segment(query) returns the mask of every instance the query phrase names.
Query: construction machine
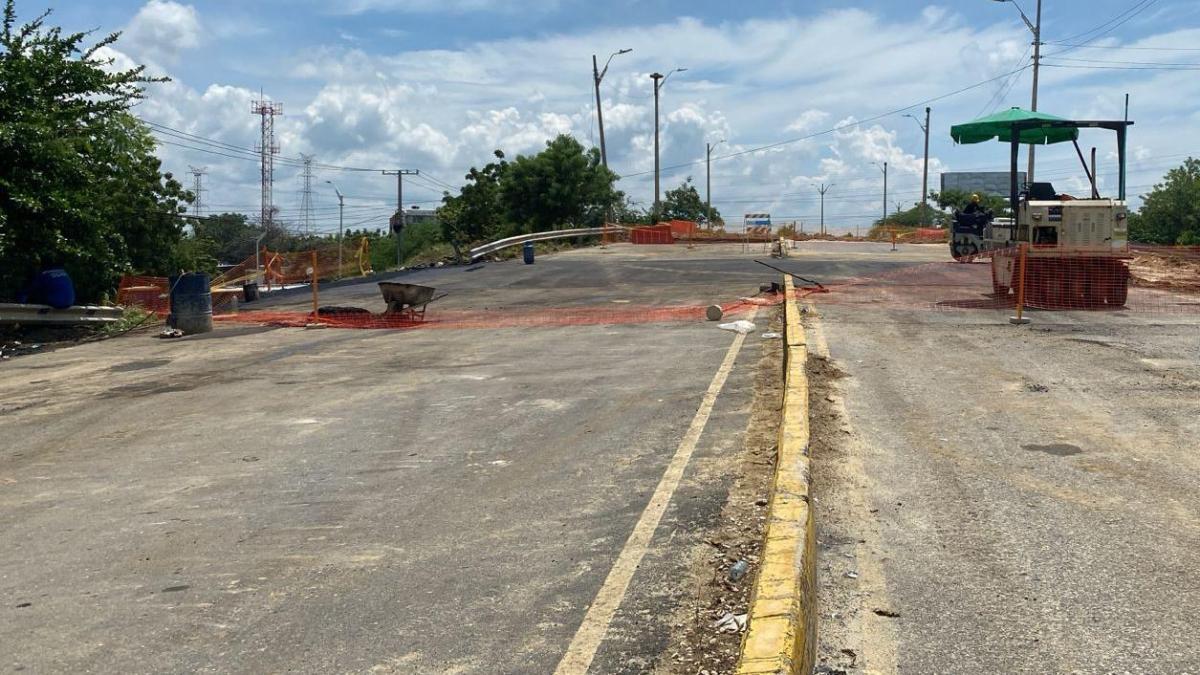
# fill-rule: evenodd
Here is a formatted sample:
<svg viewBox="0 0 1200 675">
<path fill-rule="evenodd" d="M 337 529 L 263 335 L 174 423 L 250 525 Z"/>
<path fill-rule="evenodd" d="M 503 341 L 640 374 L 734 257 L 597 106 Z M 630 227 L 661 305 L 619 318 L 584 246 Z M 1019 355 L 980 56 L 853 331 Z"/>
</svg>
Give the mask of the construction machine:
<svg viewBox="0 0 1200 675">
<path fill-rule="evenodd" d="M 1006 296 L 1019 284 L 1020 260 L 1025 260 L 1025 304 L 1046 309 L 1120 307 L 1126 303 L 1129 279 L 1129 258 L 1126 198 L 1126 137 L 1131 121 L 1070 120 L 1046 114 L 1015 108 L 950 128 L 955 143 L 976 143 L 994 140 L 1010 144 L 1010 218 L 997 218 L 989 213 L 955 213 L 950 242 L 952 255 L 960 261 L 982 256 L 991 258 L 993 290 L 997 297 Z M 1056 191 L 1050 182 L 1033 182 L 1019 187 L 1017 165 L 1020 145 L 1072 142 L 1090 186 L 1090 195 L 1078 197 Z M 1116 198 L 1100 196 L 1095 169 L 1096 148 L 1092 148 L 1090 169 L 1078 142 L 1081 129 L 1101 129 L 1115 131 L 1117 139 L 1118 184 Z"/>
</svg>

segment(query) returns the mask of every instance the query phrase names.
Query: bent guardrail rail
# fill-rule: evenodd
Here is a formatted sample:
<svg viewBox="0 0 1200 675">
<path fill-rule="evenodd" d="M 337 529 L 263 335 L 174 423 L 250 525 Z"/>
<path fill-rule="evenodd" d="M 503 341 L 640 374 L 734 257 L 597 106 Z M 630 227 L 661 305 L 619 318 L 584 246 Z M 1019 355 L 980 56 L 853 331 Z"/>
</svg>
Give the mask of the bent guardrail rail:
<svg viewBox="0 0 1200 675">
<path fill-rule="evenodd" d="M 476 247 L 469 250 L 469 259 L 473 262 L 483 256 L 512 246 L 521 245 L 528 242 L 535 242 L 555 239 L 608 234 L 625 233 L 628 228 L 611 226 L 604 227 L 567 229 L 519 235 L 499 240 Z"/>
</svg>

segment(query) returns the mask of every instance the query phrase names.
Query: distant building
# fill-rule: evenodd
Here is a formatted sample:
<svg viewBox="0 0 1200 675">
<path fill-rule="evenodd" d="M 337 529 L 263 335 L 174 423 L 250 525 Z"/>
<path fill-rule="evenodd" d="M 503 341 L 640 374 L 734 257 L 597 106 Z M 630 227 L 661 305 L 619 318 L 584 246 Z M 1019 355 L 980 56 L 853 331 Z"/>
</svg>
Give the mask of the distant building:
<svg viewBox="0 0 1200 675">
<path fill-rule="evenodd" d="M 959 190 L 964 192 L 1001 197 L 1008 197 L 1010 192 L 1010 172 L 946 172 L 941 174 L 941 191 L 954 190 Z M 1018 188 L 1022 187 L 1025 181 L 1026 173 L 1022 171 L 1017 174 Z"/>
<path fill-rule="evenodd" d="M 410 225 L 429 222 L 437 222 L 436 210 L 430 209 L 425 209 L 411 208 L 406 213 L 406 222 Z"/>
</svg>

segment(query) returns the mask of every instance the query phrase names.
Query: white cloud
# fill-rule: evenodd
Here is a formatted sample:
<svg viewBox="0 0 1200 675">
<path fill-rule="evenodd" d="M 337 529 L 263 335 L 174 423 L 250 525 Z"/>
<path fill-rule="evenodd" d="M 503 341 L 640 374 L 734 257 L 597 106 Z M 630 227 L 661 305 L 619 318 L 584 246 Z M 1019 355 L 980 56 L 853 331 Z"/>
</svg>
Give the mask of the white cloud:
<svg viewBox="0 0 1200 675">
<path fill-rule="evenodd" d="M 602 87 L 609 165 L 626 177 L 620 186 L 646 204 L 652 196 L 653 98 L 649 72 L 679 66 L 690 70 L 672 76 L 661 92 L 660 132 L 664 191 L 691 175 L 703 184 L 705 143 L 724 138 L 712 162 L 714 203 L 728 213 L 764 210 L 799 219 L 812 217 L 819 203 L 810 183 L 837 182 L 825 201 L 828 221 L 866 222 L 876 216 L 883 181 L 873 162 L 889 163 L 889 202 L 919 200 L 923 135 L 916 124 L 898 114 L 876 119 L 876 114 L 956 90 L 1010 70 L 1029 46 L 1024 26 L 969 26 L 950 10 L 934 8 L 899 23 L 860 9 L 843 9 L 810 16 L 711 24 L 688 18 L 657 24 L 613 27 L 424 50 L 372 53 L 369 39 L 355 45 L 329 44 L 305 50 L 301 60 L 279 57 L 287 114 L 277 122 L 285 158 L 311 151 L 324 163 L 371 167 L 410 166 L 452 182 L 500 148 L 510 156 L 538 151 L 554 134 L 569 133 L 586 143 L 597 142 L 590 51 L 632 46 L 634 52 L 615 59 Z M 1153 71 L 1131 75 L 1044 69 L 1041 108 L 1068 116 L 1119 117 L 1125 90 L 1133 94 L 1135 118 L 1142 115 L 1131 141 L 1135 163 L 1148 168 L 1130 184 L 1150 183 L 1160 174 L 1161 156 L 1200 148 L 1200 113 L 1179 103 L 1200 97 L 1200 82 L 1189 73 Z M 140 114 L 152 119 L 249 148 L 257 137 L 257 118 L 249 114 L 249 101 L 258 95 L 244 88 L 212 85 L 196 91 L 178 82 L 154 87 Z M 1003 79 L 932 103 L 930 187 L 946 167 L 1002 170 L 1008 162 L 1000 144 L 955 147 L 948 141 L 948 126 L 1001 106 L 1028 103 L 1027 78 L 1002 89 Z M 256 202 L 256 165 L 215 157 L 225 167 L 209 188 L 237 195 L 228 202 Z M 338 175 L 346 194 L 380 194 L 390 191 L 376 174 Z M 1077 159 L 1039 150 L 1039 164 L 1051 173 L 1076 169 Z M 165 155 L 176 170 L 209 158 L 168 147 Z M 149 26 L 162 7 L 191 8 L 154 0 L 131 22 Z M 1200 31 L 1180 30 L 1165 42 L 1151 36 L 1143 44 L 1189 44 L 1200 38 Z M 155 44 L 144 31 L 128 53 L 141 59 Z M 812 134 L 816 137 L 754 152 L 755 147 Z M 429 204 L 438 194 L 413 186 L 414 198 Z M 294 197 L 294 187 L 276 192 L 281 207 Z M 862 119 L 871 121 L 826 134 L 829 128 Z"/>
<path fill-rule="evenodd" d="M 181 52 L 201 46 L 202 30 L 197 11 L 193 6 L 180 4 L 171 0 L 151 0 L 142 7 L 125 28 L 121 42 L 122 48 L 141 60 L 160 66 L 168 66 L 176 63 Z"/>
</svg>

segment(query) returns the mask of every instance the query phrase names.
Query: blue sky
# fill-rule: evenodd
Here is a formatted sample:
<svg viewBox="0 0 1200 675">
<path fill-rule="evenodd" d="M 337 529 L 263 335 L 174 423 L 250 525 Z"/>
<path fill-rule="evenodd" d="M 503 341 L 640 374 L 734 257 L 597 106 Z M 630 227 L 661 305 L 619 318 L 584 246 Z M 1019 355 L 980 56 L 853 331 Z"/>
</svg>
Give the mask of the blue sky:
<svg viewBox="0 0 1200 675">
<path fill-rule="evenodd" d="M 257 120 L 248 110 L 259 89 L 284 104 L 274 202 L 285 219 L 297 220 L 300 200 L 296 158 L 303 151 L 332 166 L 417 168 L 430 177 L 411 180 L 405 203 L 435 206 L 443 183 L 457 184 L 468 167 L 486 162 L 496 146 L 511 154 L 534 152 L 556 133 L 571 133 L 587 145 L 597 142 L 590 58 L 630 46 L 635 52 L 616 58 L 602 86 L 610 166 L 624 177 L 619 186 L 645 205 L 652 201 L 652 99 L 648 72 L 686 66 L 663 87 L 661 123 L 665 190 L 692 175 L 702 187 L 704 141 L 727 140 L 713 155 L 713 202 L 734 223 L 742 213 L 767 211 L 782 219 L 815 220 L 818 209 L 813 183 L 835 183 L 826 197 L 826 220 L 838 231 L 865 225 L 882 210 L 880 163 L 889 162 L 889 208 L 919 200 L 922 133 L 903 113 L 880 115 L 932 99 L 931 190 L 941 170 L 1005 169 L 1002 145 L 955 147 L 948 138 L 948 126 L 1009 105 L 1029 105 L 1030 70 L 1004 75 L 1028 63 L 1029 33 L 1011 4 L 980 0 L 935 4 L 920 2 L 579 2 L 572 0 L 397 0 L 200 2 L 122 1 L 53 3 L 55 21 L 71 29 L 125 30 L 111 55 L 121 64 L 143 63 L 174 81 L 151 86 L 138 114 L 148 120 L 238 148 L 251 148 L 257 139 Z M 1120 118 L 1124 93 L 1132 95 L 1131 187 L 1144 190 L 1187 154 L 1200 154 L 1200 71 L 1173 64 L 1200 64 L 1200 4 L 1181 0 L 1046 0 L 1042 36 L 1047 44 L 1038 107 L 1063 116 Z M 258 203 L 258 165 L 237 151 L 234 158 L 183 147 L 168 136 L 160 152 L 168 169 L 185 174 L 189 165 L 208 167 L 205 199 L 212 210 L 255 211 Z M 318 229 L 336 228 L 330 179 L 347 194 L 348 223 L 383 226 L 395 184 L 376 173 L 321 170 L 315 178 Z M 1072 149 L 1051 148 L 1039 154 L 1039 172 L 1064 190 L 1082 187 Z M 1100 148 L 1102 182 L 1110 183 L 1114 167 L 1104 161 L 1113 139 L 1098 134 L 1083 140 Z M 27 18 L 47 5 L 20 0 L 18 10 Z M 767 150 L 746 152 L 756 147 L 802 138 Z M 1032 17 L 1033 1 L 1020 2 Z"/>
</svg>

